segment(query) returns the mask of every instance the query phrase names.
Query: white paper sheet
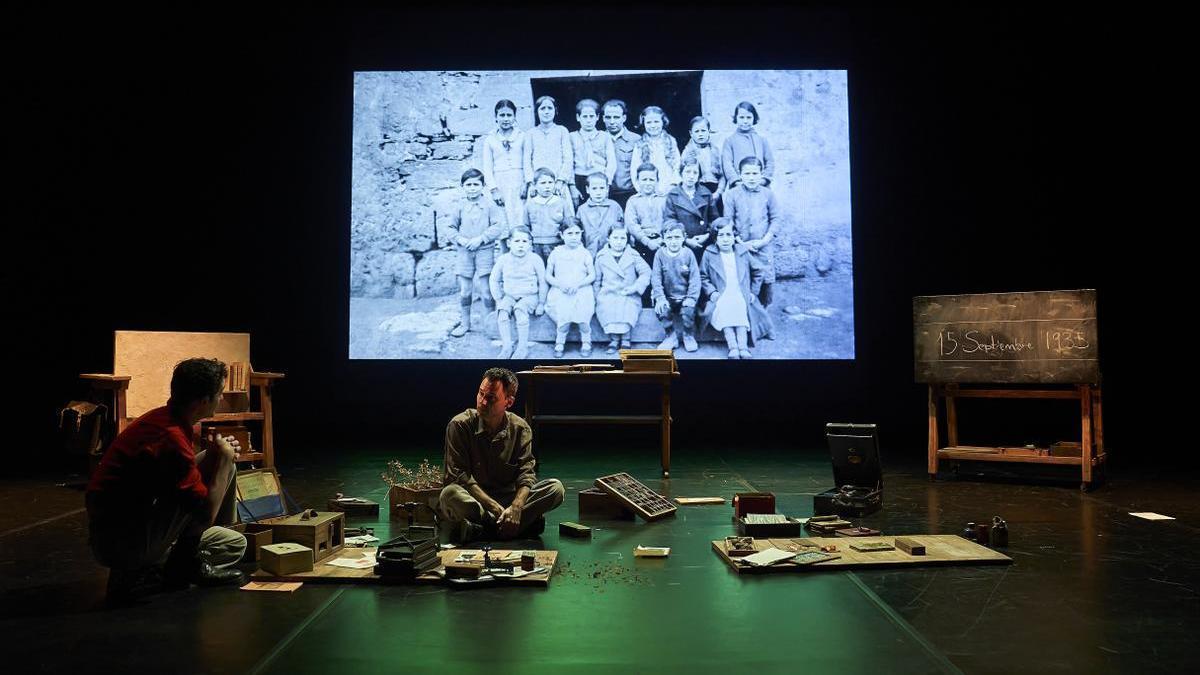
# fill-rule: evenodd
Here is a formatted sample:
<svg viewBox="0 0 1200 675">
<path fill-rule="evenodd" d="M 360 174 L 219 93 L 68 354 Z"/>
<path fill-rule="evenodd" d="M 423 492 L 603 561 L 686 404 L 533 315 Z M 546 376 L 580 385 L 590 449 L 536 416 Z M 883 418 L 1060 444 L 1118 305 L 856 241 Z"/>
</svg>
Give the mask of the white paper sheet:
<svg viewBox="0 0 1200 675">
<path fill-rule="evenodd" d="M 1129 514 L 1136 517 L 1154 521 L 1161 520 L 1175 520 L 1174 517 L 1164 515 L 1153 512 L 1129 512 Z"/>
<path fill-rule="evenodd" d="M 747 556 L 742 557 L 741 560 L 753 566 L 767 566 L 793 557 L 796 553 L 786 551 L 776 548 L 769 548 Z"/>
</svg>

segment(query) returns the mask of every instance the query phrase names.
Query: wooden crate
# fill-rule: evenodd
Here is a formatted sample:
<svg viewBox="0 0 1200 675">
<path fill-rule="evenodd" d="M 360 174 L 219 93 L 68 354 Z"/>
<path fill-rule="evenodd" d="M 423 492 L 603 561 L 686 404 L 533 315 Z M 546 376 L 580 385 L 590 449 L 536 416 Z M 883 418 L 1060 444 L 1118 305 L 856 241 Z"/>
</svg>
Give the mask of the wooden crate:
<svg viewBox="0 0 1200 675">
<path fill-rule="evenodd" d="M 275 542 L 294 542 L 308 547 L 313 551 L 314 561 L 321 561 L 340 551 L 344 547 L 345 514 L 340 512 L 317 512 L 316 516 L 303 520 L 303 514 L 299 514 L 272 519 L 269 522 L 273 530 L 273 538 Z"/>
<path fill-rule="evenodd" d="M 417 506 L 412 515 L 414 524 L 434 524 L 436 511 L 442 487 L 431 488 L 416 490 L 403 486 L 394 485 L 389 490 L 389 519 L 408 522 L 409 510 L 403 504 L 416 502 Z"/>
</svg>

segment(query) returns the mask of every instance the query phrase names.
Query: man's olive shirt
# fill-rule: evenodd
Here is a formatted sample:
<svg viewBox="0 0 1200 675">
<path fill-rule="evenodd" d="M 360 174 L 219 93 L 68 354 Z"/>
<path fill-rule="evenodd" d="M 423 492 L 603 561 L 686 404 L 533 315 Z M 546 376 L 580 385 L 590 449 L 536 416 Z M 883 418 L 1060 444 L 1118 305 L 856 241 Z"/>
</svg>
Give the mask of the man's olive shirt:
<svg viewBox="0 0 1200 675">
<path fill-rule="evenodd" d="M 530 488 L 536 483 L 535 460 L 532 450 L 532 431 L 527 422 L 517 415 L 506 411 L 504 423 L 498 432 L 489 439 L 483 420 L 476 409 L 470 408 L 452 418 L 447 427 L 445 441 L 444 471 L 445 485 L 456 483 L 466 488 L 476 483 L 490 496 L 515 493 L 522 486 Z"/>
</svg>

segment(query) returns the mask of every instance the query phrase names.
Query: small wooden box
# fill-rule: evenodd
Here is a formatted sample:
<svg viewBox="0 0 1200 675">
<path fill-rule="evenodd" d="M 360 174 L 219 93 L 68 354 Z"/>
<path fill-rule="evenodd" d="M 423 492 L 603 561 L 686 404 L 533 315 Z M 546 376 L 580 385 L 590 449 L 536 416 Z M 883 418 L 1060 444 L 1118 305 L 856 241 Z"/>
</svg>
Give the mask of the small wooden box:
<svg viewBox="0 0 1200 675">
<path fill-rule="evenodd" d="M 312 571 L 314 566 L 313 549 L 296 543 L 280 543 L 267 545 L 262 548 L 261 568 L 277 576 L 283 576 L 301 572 Z"/>
<path fill-rule="evenodd" d="M 775 494 L 768 492 L 752 492 L 750 493 L 736 493 L 732 501 L 735 517 L 739 518 L 747 514 L 772 514 L 776 512 L 775 505 Z"/>
<path fill-rule="evenodd" d="M 578 513 L 581 520 L 588 518 L 601 519 L 628 520 L 635 520 L 635 513 L 610 495 L 602 490 L 594 487 L 579 491 Z"/>
<path fill-rule="evenodd" d="M 261 558 L 261 546 L 273 544 L 273 529 L 269 523 L 239 523 L 230 528 L 243 534 L 247 540 L 247 546 L 244 556 L 244 560 L 258 562 Z"/>
<path fill-rule="evenodd" d="M 926 546 L 914 538 L 895 538 L 895 547 L 900 550 L 913 556 L 922 556 L 926 555 Z"/>
<path fill-rule="evenodd" d="M 314 561 L 318 562 L 341 550 L 344 546 L 345 514 L 340 512 L 317 512 L 317 515 L 305 520 L 302 513 L 273 519 L 269 522 L 273 529 L 273 537 L 276 542 L 292 542 L 301 544 L 311 549 Z"/>
</svg>

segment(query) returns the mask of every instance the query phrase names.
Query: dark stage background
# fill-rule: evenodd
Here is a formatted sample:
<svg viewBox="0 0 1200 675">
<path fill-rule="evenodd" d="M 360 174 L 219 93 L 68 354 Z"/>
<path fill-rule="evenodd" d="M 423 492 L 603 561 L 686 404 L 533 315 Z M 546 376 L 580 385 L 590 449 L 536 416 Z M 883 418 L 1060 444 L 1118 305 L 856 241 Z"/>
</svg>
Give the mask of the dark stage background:
<svg viewBox="0 0 1200 675">
<path fill-rule="evenodd" d="M 690 3 L 678 6 L 596 9 L 598 26 L 619 29 L 619 40 L 580 39 L 580 8 L 449 10 L 168 9 L 140 12 L 22 10 L 11 25 L 22 57 L 15 83 L 21 118 L 14 141 L 23 177 L 12 186 L 22 217 L 9 222 L 11 251 L 32 273 L 8 271 L 11 354 L 21 374 L 13 444 L 11 468 L 45 467 L 54 447 L 55 408 L 83 393 L 75 374 L 110 369 L 113 329 L 249 331 L 256 368 L 288 373 L 277 393 L 277 445 L 282 464 L 311 451 L 350 453 L 357 447 L 426 443 L 437 457 L 446 418 L 470 405 L 484 362 L 352 362 L 347 359 L 348 233 L 352 73 L 356 70 L 535 67 L 847 68 L 850 84 L 857 359 L 851 362 L 688 363 L 675 395 L 677 449 L 694 442 L 821 448 L 825 421 L 878 422 L 888 456 L 920 462 L 925 448 L 925 393 L 912 377 L 911 298 L 915 295 L 1097 287 L 1107 444 L 1118 468 L 1154 454 L 1192 461 L 1177 435 L 1161 433 L 1182 405 L 1152 387 L 1173 377 L 1187 337 L 1178 310 L 1158 315 L 1174 300 L 1159 274 L 1178 255 L 1148 197 L 1165 109 L 1155 108 L 1157 65 L 1142 63 L 1137 18 L 1041 8 L 789 8 L 758 4 L 753 11 Z M 1072 410 L 1013 404 L 964 419 L 964 433 L 1016 443 L 1077 434 Z"/>
</svg>

